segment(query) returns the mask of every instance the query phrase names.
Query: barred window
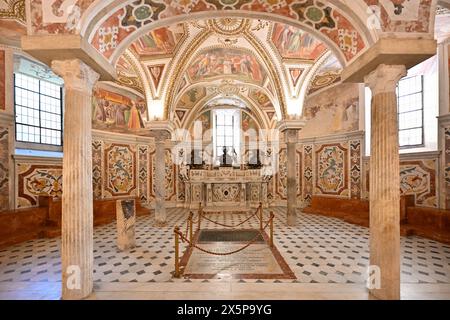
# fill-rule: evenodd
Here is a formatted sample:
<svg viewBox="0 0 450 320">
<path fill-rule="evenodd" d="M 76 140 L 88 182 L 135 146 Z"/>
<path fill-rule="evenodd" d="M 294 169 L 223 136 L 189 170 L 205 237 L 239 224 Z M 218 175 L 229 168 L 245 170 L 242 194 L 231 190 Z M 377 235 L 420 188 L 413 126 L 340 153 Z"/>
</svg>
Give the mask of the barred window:
<svg viewBox="0 0 450 320">
<path fill-rule="evenodd" d="M 16 140 L 20 142 L 27 142 L 50 145 L 62 146 L 62 87 L 58 85 L 23 74 L 19 73 L 15 73 L 14 78 L 14 97 L 16 124 Z"/>
<path fill-rule="evenodd" d="M 224 146 L 227 150 L 231 150 L 236 148 L 234 143 L 235 139 L 235 130 L 234 125 L 235 121 L 234 116 L 234 110 L 217 110 L 216 115 L 215 113 L 216 119 L 216 155 L 222 155 Z"/>
<path fill-rule="evenodd" d="M 424 145 L 424 123 L 423 78 L 422 74 L 416 76 L 406 77 L 400 80 L 397 87 L 398 107 L 399 139 L 399 144 L 400 148 L 406 148 L 419 147 Z"/>
</svg>

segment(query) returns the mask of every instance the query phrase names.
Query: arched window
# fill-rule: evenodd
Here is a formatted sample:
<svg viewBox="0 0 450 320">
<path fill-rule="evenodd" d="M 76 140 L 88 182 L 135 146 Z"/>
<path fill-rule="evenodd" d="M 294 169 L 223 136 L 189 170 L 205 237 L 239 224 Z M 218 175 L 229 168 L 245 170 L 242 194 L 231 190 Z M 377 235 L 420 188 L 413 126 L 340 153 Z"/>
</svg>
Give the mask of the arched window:
<svg viewBox="0 0 450 320">
<path fill-rule="evenodd" d="M 232 165 L 238 165 L 240 157 L 240 139 L 241 141 L 240 132 L 240 111 L 236 109 L 218 109 L 213 111 L 213 139 L 214 147 L 215 165 L 219 165 L 221 163 L 220 159 L 224 156 L 224 151 L 226 156 L 233 159 Z M 231 162 L 226 164 L 231 165 Z"/>
</svg>

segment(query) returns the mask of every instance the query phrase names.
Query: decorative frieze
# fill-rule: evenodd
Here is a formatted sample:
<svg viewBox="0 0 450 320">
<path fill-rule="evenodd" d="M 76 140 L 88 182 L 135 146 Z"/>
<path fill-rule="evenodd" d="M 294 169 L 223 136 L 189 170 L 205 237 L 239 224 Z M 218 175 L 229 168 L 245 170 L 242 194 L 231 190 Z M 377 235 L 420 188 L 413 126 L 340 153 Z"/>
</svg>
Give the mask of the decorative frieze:
<svg viewBox="0 0 450 320">
<path fill-rule="evenodd" d="M 9 185 L 10 181 L 9 176 L 9 129 L 4 127 L 0 127 L 0 211 L 9 209 Z"/>
<path fill-rule="evenodd" d="M 101 199 L 103 195 L 102 193 L 103 179 L 102 165 L 103 161 L 103 142 L 100 140 L 93 140 L 92 145 L 92 167 L 93 173 L 92 171 L 93 185 L 93 195 L 95 200 Z"/>
<path fill-rule="evenodd" d="M 350 144 L 350 193 L 352 199 L 361 199 L 362 182 L 362 178 L 361 180 L 362 175 L 361 170 L 362 172 L 362 155 L 361 151 L 362 147 L 361 140 L 351 140 L 349 146 Z"/>
<path fill-rule="evenodd" d="M 311 200 L 313 193 L 313 145 L 303 145 L 303 155 L 304 159 L 303 174 L 304 179 L 302 200 L 307 204 L 309 204 Z"/>
<path fill-rule="evenodd" d="M 112 144 L 106 147 L 105 148 L 104 155 L 104 160 L 106 173 L 105 178 L 105 192 L 111 196 L 132 196 L 136 194 L 137 185 L 136 172 L 137 168 L 136 151 L 133 146 L 124 144 Z"/>
<path fill-rule="evenodd" d="M 149 169 L 149 146 L 145 145 L 138 145 L 138 154 L 139 160 L 138 164 L 139 166 L 138 170 L 139 174 L 139 198 L 144 205 L 149 203 L 149 187 L 148 189 L 149 181 L 148 171 Z"/>
</svg>

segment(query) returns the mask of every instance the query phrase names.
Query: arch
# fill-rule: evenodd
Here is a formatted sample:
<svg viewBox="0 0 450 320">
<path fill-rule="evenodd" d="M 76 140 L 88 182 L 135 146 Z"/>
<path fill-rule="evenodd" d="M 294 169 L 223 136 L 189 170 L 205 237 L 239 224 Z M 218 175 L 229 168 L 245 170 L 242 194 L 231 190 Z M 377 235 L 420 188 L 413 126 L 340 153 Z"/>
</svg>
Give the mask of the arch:
<svg viewBox="0 0 450 320">
<path fill-rule="evenodd" d="M 124 58 L 128 60 L 131 64 L 142 83 L 144 88 L 144 93 L 147 107 L 147 111 L 146 113 L 147 119 L 149 118 L 148 103 L 150 100 L 151 96 L 150 89 L 150 85 L 143 69 L 138 60 L 131 51 L 127 50 L 124 54 Z"/>
<path fill-rule="evenodd" d="M 251 90 L 259 90 L 263 92 L 269 99 L 275 111 L 277 109 L 276 104 L 273 100 L 273 97 L 269 91 L 265 87 L 256 85 L 251 83 L 245 83 L 243 82 L 238 84 L 244 86 L 249 90 L 249 95 Z M 191 89 L 204 86 L 206 84 L 211 84 L 207 82 L 197 82 L 199 83 L 194 83 L 184 87 L 180 92 L 176 94 L 174 107 L 176 108 L 180 99 L 185 93 Z M 245 97 L 241 94 L 238 94 L 240 99 L 249 104 L 256 107 L 259 105 L 253 99 Z M 209 100 L 217 98 L 220 93 L 207 95 L 201 99 L 204 100 Z M 215 96 L 212 98 L 210 97 Z"/>
<path fill-rule="evenodd" d="M 209 108 L 203 109 L 205 105 L 211 102 L 220 97 L 220 94 L 215 94 L 206 97 L 198 102 L 191 110 L 183 125 L 182 124 L 182 128 L 189 130 L 193 122 L 199 115 L 205 111 L 211 110 L 214 108 Z M 258 124 L 262 127 L 263 124 L 266 129 L 270 129 L 270 123 L 267 121 L 266 116 L 262 113 L 261 109 L 256 106 L 254 102 L 251 101 L 245 97 L 237 93 L 234 97 L 243 101 L 249 108 L 254 114 L 257 120 Z"/>
<path fill-rule="evenodd" d="M 287 110 L 283 93 L 281 80 L 277 71 L 273 65 L 269 56 L 260 43 L 247 31 L 243 31 L 244 38 L 251 44 L 255 51 L 261 58 L 269 78 L 272 82 L 275 88 L 276 95 L 280 104 L 274 104 L 277 114 L 280 119 L 284 118 L 287 114 Z M 198 53 L 194 55 L 183 55 L 177 64 L 184 67 L 175 69 L 171 76 L 166 94 L 164 106 L 164 118 L 169 118 L 170 108 L 174 105 L 175 91 L 178 87 L 178 85 L 187 70 L 189 63 Z M 191 52 L 195 53 L 202 43 L 211 35 L 212 31 L 210 30 L 206 30 L 198 34 L 195 39 L 192 40 L 190 50 Z"/>
<path fill-rule="evenodd" d="M 310 70 L 306 76 L 306 77 L 301 86 L 300 90 L 299 101 L 304 105 L 307 99 L 308 95 L 308 91 L 310 87 L 312 81 L 320 68 L 324 63 L 333 54 L 330 52 L 326 52 L 314 65 Z"/>
<path fill-rule="evenodd" d="M 353 11 L 339 1 L 332 0 L 319 2 L 308 0 L 303 3 L 282 1 L 275 4 L 269 4 L 260 1 L 236 0 L 234 4 L 226 4 L 221 0 L 192 0 L 189 4 L 184 4 L 174 1 L 167 5 L 161 1 L 147 0 L 138 1 L 109 1 L 95 2 L 92 7 L 83 16 L 83 21 L 80 29 L 83 35 L 87 37 L 94 47 L 98 49 L 105 58 L 109 59 L 117 57 L 116 51 L 124 47 L 123 42 L 128 43 L 137 37 L 142 28 L 148 29 L 188 20 L 226 16 L 261 19 L 286 23 L 308 31 L 331 47 L 337 50 L 346 64 L 350 61 L 376 40 L 373 31 L 368 29 L 365 23 L 366 17 L 361 18 L 351 12 Z M 112 42 L 104 43 L 104 37 L 113 38 Z M 90 19 L 85 18 L 86 14 Z M 138 20 L 134 15 L 138 15 Z M 132 36 L 131 40 L 127 39 Z"/>
</svg>

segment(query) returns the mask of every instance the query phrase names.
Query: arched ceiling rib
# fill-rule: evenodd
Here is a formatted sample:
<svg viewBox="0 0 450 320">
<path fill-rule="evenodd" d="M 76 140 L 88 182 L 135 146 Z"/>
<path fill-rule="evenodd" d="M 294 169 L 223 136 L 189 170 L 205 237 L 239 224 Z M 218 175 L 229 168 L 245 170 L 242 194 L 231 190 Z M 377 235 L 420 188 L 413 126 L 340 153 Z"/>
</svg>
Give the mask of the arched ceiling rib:
<svg viewBox="0 0 450 320">
<path fill-rule="evenodd" d="M 331 55 L 338 59 L 323 42 L 303 30 L 281 23 L 275 23 L 263 20 L 227 18 L 199 20 L 148 31 L 130 45 L 129 49 L 138 60 L 148 80 L 151 96 L 148 103 L 151 115 L 155 105 L 164 107 L 163 117 L 168 118 L 175 114 L 183 116 L 190 109 L 178 104 L 183 94 L 196 91 L 200 85 L 209 89 L 204 91 L 230 90 L 230 88 L 243 88 L 248 93 L 256 90 L 268 97 L 275 112 L 267 110 L 269 119 L 282 119 L 288 113 L 301 114 L 302 103 L 306 95 L 306 87 L 317 67 L 317 63 L 322 63 L 324 55 Z M 195 84 L 197 89 L 192 89 Z"/>
</svg>

